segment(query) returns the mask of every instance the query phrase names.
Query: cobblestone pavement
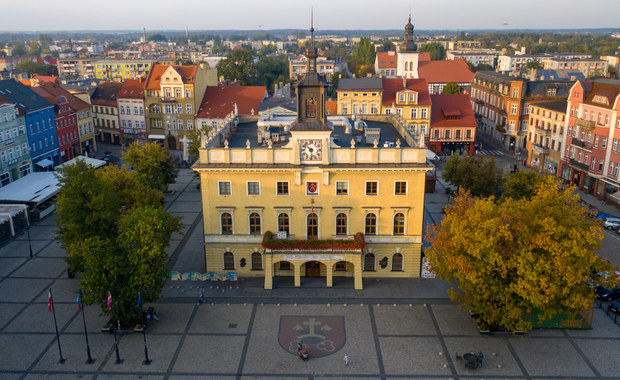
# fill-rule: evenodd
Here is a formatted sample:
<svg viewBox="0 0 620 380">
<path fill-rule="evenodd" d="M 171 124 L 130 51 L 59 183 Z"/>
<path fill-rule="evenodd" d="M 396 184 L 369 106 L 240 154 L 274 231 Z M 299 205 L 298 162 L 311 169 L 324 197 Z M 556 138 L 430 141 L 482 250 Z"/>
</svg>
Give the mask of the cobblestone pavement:
<svg viewBox="0 0 620 380">
<path fill-rule="evenodd" d="M 594 328 L 588 331 L 566 330 L 536 330 L 523 335 L 480 335 L 470 315 L 456 306 L 446 296 L 447 284 L 435 279 L 390 280 L 386 279 L 366 280 L 362 291 L 353 291 L 351 279 L 336 280 L 334 288 L 326 289 L 322 279 L 305 279 L 299 289 L 286 279 L 278 279 L 274 291 L 264 291 L 260 279 L 241 279 L 237 282 L 205 283 L 207 303 L 196 305 L 200 281 L 169 281 L 159 302 L 154 305 L 161 319 L 147 329 L 146 338 L 151 365 L 144 365 L 144 338 L 142 334 L 127 331 L 121 335 L 118 345 L 122 364 L 115 364 L 114 335 L 99 331 L 106 320 L 96 307 L 85 307 L 85 317 L 94 364 L 87 364 L 83 322 L 75 303 L 79 279 L 67 279 L 65 253 L 56 240 L 53 214 L 33 226 L 31 235 L 34 257 L 30 259 L 27 236 L 21 236 L 0 248 L 0 379 L 139 379 L 405 379 L 501 378 L 506 379 L 618 379 L 620 364 L 620 327 L 600 307 L 594 309 Z M 172 268 L 179 271 L 204 271 L 204 260 L 201 240 L 202 226 L 198 181 L 190 170 L 183 170 L 165 203 L 167 210 L 183 218 L 185 235 L 174 235 L 169 251 Z M 439 183 L 437 192 L 426 197 L 425 221 L 438 221 L 447 199 Z M 485 356 L 483 366 L 476 370 L 466 369 L 455 355 L 471 351 L 482 351 Z M 47 294 L 50 287 L 54 293 L 62 353 L 66 361 L 61 365 L 52 316 L 47 310 Z M 309 361 L 300 361 L 291 349 L 292 337 L 303 336 L 311 357 Z M 349 355 L 350 363 L 345 367 L 344 354 Z"/>
</svg>

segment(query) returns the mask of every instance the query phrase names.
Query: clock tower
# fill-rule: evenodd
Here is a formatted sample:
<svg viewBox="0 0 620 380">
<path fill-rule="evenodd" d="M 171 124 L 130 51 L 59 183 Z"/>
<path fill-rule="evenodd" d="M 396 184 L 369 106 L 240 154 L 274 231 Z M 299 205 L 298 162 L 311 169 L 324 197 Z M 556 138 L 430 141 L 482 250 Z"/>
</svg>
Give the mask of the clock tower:
<svg viewBox="0 0 620 380">
<path fill-rule="evenodd" d="M 328 85 L 316 69 L 317 49 L 314 45 L 314 33 L 313 22 L 311 22 L 311 38 L 306 53 L 307 59 L 307 70 L 303 78 L 296 83 L 297 118 L 290 128 L 293 143 L 298 146 L 300 163 L 322 163 L 327 155 L 326 151 L 332 130 L 326 121 L 325 108 L 325 92 Z"/>
</svg>

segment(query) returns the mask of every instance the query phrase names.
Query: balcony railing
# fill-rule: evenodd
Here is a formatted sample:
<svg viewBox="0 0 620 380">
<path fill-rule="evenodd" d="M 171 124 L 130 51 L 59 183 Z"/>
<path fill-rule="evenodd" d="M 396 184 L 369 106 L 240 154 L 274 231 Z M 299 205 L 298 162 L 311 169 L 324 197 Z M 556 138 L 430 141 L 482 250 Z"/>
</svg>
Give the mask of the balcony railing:
<svg viewBox="0 0 620 380">
<path fill-rule="evenodd" d="M 594 129 L 595 127 L 595 123 L 596 122 L 587 120 L 581 119 L 577 119 L 577 126 L 589 129 Z"/>
<path fill-rule="evenodd" d="M 573 167 L 582 171 L 588 171 L 588 169 L 589 169 L 587 165 L 583 163 L 581 163 L 574 159 L 569 159 L 569 165 Z"/>
<path fill-rule="evenodd" d="M 579 147 L 584 149 L 591 150 L 592 150 L 592 144 L 573 138 L 571 141 L 571 145 Z"/>
<path fill-rule="evenodd" d="M 533 144 L 532 147 L 533 150 L 541 154 L 548 154 L 549 152 L 549 148 L 538 144 Z"/>
</svg>

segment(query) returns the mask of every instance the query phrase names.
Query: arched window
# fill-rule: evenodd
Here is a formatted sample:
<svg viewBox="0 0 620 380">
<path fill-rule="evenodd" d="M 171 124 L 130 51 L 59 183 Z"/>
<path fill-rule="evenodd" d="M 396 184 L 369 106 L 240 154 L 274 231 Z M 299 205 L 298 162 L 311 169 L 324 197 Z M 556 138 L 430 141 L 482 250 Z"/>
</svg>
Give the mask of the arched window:
<svg viewBox="0 0 620 380">
<path fill-rule="evenodd" d="M 289 232 L 290 234 L 289 222 L 289 218 L 288 214 L 284 213 L 280 213 L 278 216 L 278 231 L 281 232 L 286 232 L 288 236 Z"/>
<path fill-rule="evenodd" d="M 368 235 L 376 235 L 376 225 L 377 219 L 375 214 L 373 213 L 368 213 L 365 218 L 365 234 Z"/>
<path fill-rule="evenodd" d="M 340 261 L 335 264 L 335 271 L 346 271 L 347 269 L 347 262 L 345 261 Z"/>
<path fill-rule="evenodd" d="M 234 256 L 232 252 L 225 252 L 223 256 L 223 269 L 226 270 L 233 270 L 235 269 L 234 260 Z"/>
<path fill-rule="evenodd" d="M 232 217 L 230 213 L 222 213 L 221 216 L 221 234 L 224 235 L 228 235 L 233 233 L 232 226 Z"/>
<path fill-rule="evenodd" d="M 336 235 L 346 235 L 347 233 L 347 218 L 346 214 L 342 213 L 338 213 L 336 217 Z"/>
<path fill-rule="evenodd" d="M 403 269 L 403 258 L 401 254 L 399 253 L 395 253 L 392 257 L 392 271 L 402 271 Z"/>
<path fill-rule="evenodd" d="M 371 253 L 367 253 L 364 257 L 364 271 L 374 271 L 375 269 L 375 255 Z"/>
<path fill-rule="evenodd" d="M 262 255 L 258 252 L 253 252 L 251 256 L 251 269 L 254 270 L 262 270 Z"/>
<path fill-rule="evenodd" d="M 310 213 L 307 218 L 307 239 L 310 240 L 314 240 L 318 239 L 318 216 L 314 213 Z"/>
<path fill-rule="evenodd" d="M 261 224 L 260 215 L 257 213 L 251 213 L 249 217 L 250 230 L 250 234 L 256 234 L 260 235 L 261 233 Z"/>
<path fill-rule="evenodd" d="M 393 228 L 394 235 L 404 235 L 405 220 L 404 215 L 405 214 L 399 213 L 398 213 L 394 215 L 394 230 Z"/>
</svg>

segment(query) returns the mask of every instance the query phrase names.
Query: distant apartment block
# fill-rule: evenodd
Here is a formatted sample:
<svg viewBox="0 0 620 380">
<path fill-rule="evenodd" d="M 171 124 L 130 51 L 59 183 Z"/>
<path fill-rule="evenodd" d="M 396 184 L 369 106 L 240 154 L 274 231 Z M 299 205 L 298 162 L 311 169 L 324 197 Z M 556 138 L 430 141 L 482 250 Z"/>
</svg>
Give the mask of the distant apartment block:
<svg viewBox="0 0 620 380">
<path fill-rule="evenodd" d="M 62 79 L 80 79 L 95 78 L 94 59 L 90 58 L 71 58 L 69 59 L 58 59 L 57 64 L 59 77 Z"/>
<path fill-rule="evenodd" d="M 155 60 L 134 59 L 136 60 L 102 60 L 94 62 L 95 78 L 109 81 L 112 80 L 121 82 L 127 79 L 136 79 L 143 76 L 146 76 Z"/>
<path fill-rule="evenodd" d="M 532 61 L 538 61 L 542 66 L 544 59 L 554 58 L 571 60 L 590 59 L 592 55 L 584 53 L 559 53 L 555 54 L 525 54 L 499 55 L 497 64 L 499 71 L 503 72 L 512 71 L 519 71 L 526 68 L 527 64 Z"/>
<path fill-rule="evenodd" d="M 447 51 L 446 56 L 447 60 L 454 60 L 459 58 L 471 64 L 476 66 L 482 64 L 488 65 L 495 68 L 497 63 L 497 55 L 492 53 L 485 52 L 471 51 L 455 51 Z"/>
</svg>

